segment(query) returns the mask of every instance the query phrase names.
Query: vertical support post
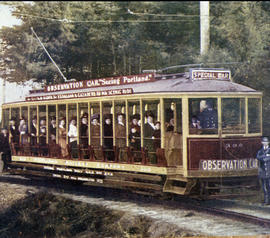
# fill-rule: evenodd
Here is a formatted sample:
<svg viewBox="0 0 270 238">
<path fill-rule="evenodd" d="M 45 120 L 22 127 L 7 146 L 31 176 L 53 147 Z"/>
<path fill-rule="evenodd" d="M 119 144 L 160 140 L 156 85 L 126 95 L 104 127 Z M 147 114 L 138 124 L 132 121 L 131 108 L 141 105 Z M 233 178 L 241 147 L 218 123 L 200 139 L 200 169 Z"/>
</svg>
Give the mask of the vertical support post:
<svg viewBox="0 0 270 238">
<path fill-rule="evenodd" d="M 182 106 L 183 124 L 183 146 L 182 144 L 183 152 L 183 166 L 184 174 L 186 177 L 188 173 L 187 168 L 188 170 L 188 165 L 187 160 L 188 162 L 187 153 L 187 146 L 188 146 L 187 142 L 189 131 L 189 116 L 188 99 L 187 97 L 183 97 L 182 102 Z"/>
<path fill-rule="evenodd" d="M 161 121 L 161 148 L 164 149 L 165 145 L 165 113 L 164 102 L 164 98 L 161 98 L 160 101 L 161 120 L 160 123 Z"/>
<path fill-rule="evenodd" d="M 90 102 L 88 102 L 88 115 L 89 113 L 88 118 L 88 144 L 91 145 L 91 115 L 92 117 L 91 113 Z"/>
<path fill-rule="evenodd" d="M 112 114 L 112 118 L 113 132 L 113 146 L 117 145 L 116 144 L 116 136 L 115 131 L 116 133 L 115 118 L 115 102 L 113 99 L 112 103 L 112 107 L 113 109 Z"/>
<path fill-rule="evenodd" d="M 101 100 L 100 103 L 100 145 L 103 146 L 103 105 Z"/>
<path fill-rule="evenodd" d="M 67 146 L 69 141 L 68 138 L 69 123 L 69 119 L 68 114 L 69 116 L 68 109 L 69 111 L 68 104 L 66 104 L 66 142 Z"/>
<path fill-rule="evenodd" d="M 129 138 L 128 134 L 129 136 L 129 117 L 128 102 L 126 98 L 125 102 L 126 106 L 125 110 L 126 108 L 125 112 L 126 116 L 126 139 L 127 137 L 126 143 L 127 148 L 129 145 L 129 141 L 128 136 Z"/>
<path fill-rule="evenodd" d="M 77 143 L 79 146 L 80 142 L 80 138 L 79 140 L 80 136 L 80 129 L 79 131 L 80 125 L 80 116 L 79 107 L 79 103 L 76 103 L 76 107 L 77 111 L 76 110 L 77 118 Z"/>
<path fill-rule="evenodd" d="M 209 1 L 200 1 L 200 54 L 202 55 L 206 54 L 209 48 L 210 42 L 210 34 L 209 15 Z"/>
<path fill-rule="evenodd" d="M 142 98 L 140 98 L 140 106 L 141 122 L 141 148 L 145 147 L 144 146 L 144 129 L 143 131 L 144 127 L 144 122 L 145 124 L 144 120 L 143 105 Z"/>
<path fill-rule="evenodd" d="M 36 108 L 37 106 L 37 143 L 39 143 L 40 129 L 40 118 L 39 120 L 40 116 L 38 115 L 40 115 L 39 111 L 39 107 L 37 104 Z"/>
<path fill-rule="evenodd" d="M 245 125 L 246 123 L 245 128 L 245 135 L 249 134 L 248 133 L 248 99 L 249 98 L 245 97 Z"/>
<path fill-rule="evenodd" d="M 49 115 L 48 104 L 46 104 L 46 144 L 50 143 L 49 142 L 49 132 L 50 134 L 49 129 Z"/>
<path fill-rule="evenodd" d="M 222 102 L 221 97 L 218 97 L 217 102 L 217 107 L 218 111 L 217 109 L 218 115 L 218 132 L 219 138 L 221 138 L 222 132 Z"/>
<path fill-rule="evenodd" d="M 58 106 L 60 105 L 56 104 L 56 144 L 58 144 L 58 140 L 59 138 L 58 139 L 59 135 L 59 110 Z"/>
<path fill-rule="evenodd" d="M 27 110 L 28 116 L 28 125 L 27 123 L 28 131 L 28 135 L 30 135 L 29 131 L 30 132 L 31 121 L 30 118 L 31 114 L 30 113 L 30 106 L 28 106 L 27 108 L 28 112 Z M 28 142 L 30 142 L 30 136 L 28 136 L 27 139 Z"/>
</svg>

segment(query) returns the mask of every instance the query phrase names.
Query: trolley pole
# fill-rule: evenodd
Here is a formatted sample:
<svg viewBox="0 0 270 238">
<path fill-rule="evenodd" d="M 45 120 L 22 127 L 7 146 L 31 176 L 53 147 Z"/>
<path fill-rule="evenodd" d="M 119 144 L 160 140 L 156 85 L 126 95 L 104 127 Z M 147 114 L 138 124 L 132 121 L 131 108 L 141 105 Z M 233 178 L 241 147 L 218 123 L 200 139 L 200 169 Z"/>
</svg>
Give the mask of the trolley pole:
<svg viewBox="0 0 270 238">
<path fill-rule="evenodd" d="M 209 1 L 200 1 L 200 54 L 203 55 L 207 53 L 209 48 L 210 42 L 210 33 L 209 14 Z"/>
</svg>

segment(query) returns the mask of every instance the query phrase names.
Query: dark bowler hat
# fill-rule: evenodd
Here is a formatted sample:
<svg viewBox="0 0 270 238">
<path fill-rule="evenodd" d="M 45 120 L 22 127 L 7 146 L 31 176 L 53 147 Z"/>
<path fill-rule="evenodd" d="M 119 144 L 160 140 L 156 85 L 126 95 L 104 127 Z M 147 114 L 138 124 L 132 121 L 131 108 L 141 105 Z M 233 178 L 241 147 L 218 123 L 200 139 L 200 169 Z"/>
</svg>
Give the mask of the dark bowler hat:
<svg viewBox="0 0 270 238">
<path fill-rule="evenodd" d="M 150 117 L 149 116 L 153 118 L 154 118 L 154 114 L 150 111 L 147 111 L 145 115 L 146 117 Z"/>
<path fill-rule="evenodd" d="M 125 118 L 125 114 L 123 113 L 119 113 L 118 112 L 117 117 L 121 115 Z"/>
<path fill-rule="evenodd" d="M 269 140 L 268 137 L 262 137 L 261 143 L 262 142 L 268 142 L 269 144 Z"/>
<path fill-rule="evenodd" d="M 93 114 L 91 117 L 91 120 L 98 119 L 99 119 L 99 114 L 95 113 L 97 114 Z"/>
<path fill-rule="evenodd" d="M 104 117 L 105 121 L 107 119 L 112 119 L 112 114 L 105 114 Z"/>
<path fill-rule="evenodd" d="M 2 128 L 0 129 L 2 130 L 9 130 L 5 127 L 4 127 Z"/>
<path fill-rule="evenodd" d="M 135 114 L 131 116 L 131 120 L 135 119 L 140 120 L 140 115 L 139 114 Z"/>
<path fill-rule="evenodd" d="M 83 114 L 81 118 L 87 118 L 88 120 L 88 113 L 87 112 L 83 113 Z"/>
</svg>

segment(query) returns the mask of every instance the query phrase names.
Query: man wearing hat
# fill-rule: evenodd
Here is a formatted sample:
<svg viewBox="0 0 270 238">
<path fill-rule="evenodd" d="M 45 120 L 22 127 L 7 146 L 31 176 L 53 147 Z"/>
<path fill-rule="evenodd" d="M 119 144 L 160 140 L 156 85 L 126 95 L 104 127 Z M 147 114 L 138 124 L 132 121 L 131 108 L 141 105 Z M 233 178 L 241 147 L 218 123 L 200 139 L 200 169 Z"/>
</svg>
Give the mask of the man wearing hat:
<svg viewBox="0 0 270 238">
<path fill-rule="evenodd" d="M 0 138 L 0 152 L 2 152 L 2 159 L 4 163 L 4 169 L 8 168 L 7 167 L 7 162 L 10 161 L 11 157 L 11 152 L 9 142 L 9 137 L 7 128 L 3 128 L 1 129 Z M 0 159 L 1 161 L 1 157 Z"/>
<path fill-rule="evenodd" d="M 217 112 L 213 107 L 212 103 L 210 101 L 202 100 L 200 103 L 200 112 L 198 116 L 198 120 L 200 121 L 200 125 L 202 129 L 214 129 L 218 128 L 218 119 Z"/>
<path fill-rule="evenodd" d="M 261 141 L 262 145 L 262 147 L 258 152 L 256 158 L 257 158 L 259 162 L 259 166 L 258 175 L 261 181 L 261 185 L 263 189 L 264 195 L 264 204 L 269 205 L 270 205 L 270 154 L 269 141 L 267 137 L 263 137 Z"/>
</svg>

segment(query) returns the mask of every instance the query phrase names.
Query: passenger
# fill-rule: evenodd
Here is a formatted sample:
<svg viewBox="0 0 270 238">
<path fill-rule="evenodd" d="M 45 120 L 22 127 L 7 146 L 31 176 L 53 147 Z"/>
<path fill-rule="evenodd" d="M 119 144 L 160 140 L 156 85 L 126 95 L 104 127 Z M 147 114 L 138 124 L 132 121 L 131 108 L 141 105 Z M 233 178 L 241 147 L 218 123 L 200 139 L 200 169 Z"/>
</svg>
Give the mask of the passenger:
<svg viewBox="0 0 270 238">
<path fill-rule="evenodd" d="M 129 137 L 131 150 L 132 149 L 136 151 L 142 150 L 141 149 L 141 143 L 140 139 L 141 133 L 141 129 L 139 125 L 139 123 L 140 115 L 136 114 L 131 117 L 132 122 L 130 128 L 130 132 Z"/>
<path fill-rule="evenodd" d="M 198 116 L 192 116 L 190 128 L 195 128 L 200 129 L 201 128 L 200 123 L 200 122 L 197 117 Z"/>
<path fill-rule="evenodd" d="M 112 120 L 112 116 L 111 114 L 107 114 L 105 115 L 104 116 L 104 143 L 105 155 L 108 160 L 114 160 L 113 143 L 113 133 Z"/>
<path fill-rule="evenodd" d="M 82 157 L 85 159 L 89 159 L 88 146 L 88 113 L 84 113 L 81 119 L 80 134 L 80 141 Z"/>
<path fill-rule="evenodd" d="M 66 135 L 65 120 L 63 117 L 60 121 L 59 128 L 58 133 L 59 131 L 58 140 L 59 145 L 61 148 L 61 153 L 63 158 L 68 158 L 69 155 L 68 150 L 68 149 L 66 141 Z"/>
<path fill-rule="evenodd" d="M 144 134 L 145 138 L 152 138 L 152 136 L 154 132 L 155 128 L 154 121 L 154 116 L 152 112 L 150 111 L 146 113 L 147 122 L 144 126 Z"/>
<path fill-rule="evenodd" d="M 41 119 L 40 122 L 40 130 L 39 143 L 41 147 L 40 151 L 42 155 L 46 156 L 48 153 L 48 149 L 46 145 L 47 144 L 46 141 L 46 132 L 47 134 L 46 125 L 46 121 L 45 119 Z"/>
<path fill-rule="evenodd" d="M 155 129 L 153 135 L 154 143 L 154 147 L 155 151 L 159 148 L 161 148 L 161 130 L 160 128 L 161 124 L 158 120 L 155 124 Z"/>
<path fill-rule="evenodd" d="M 213 109 L 213 106 L 211 102 L 209 101 L 202 100 L 200 103 L 200 112 L 198 116 L 198 120 L 200 121 L 200 125 L 202 129 L 214 129 L 218 128 L 218 122 L 217 111 Z"/>
<path fill-rule="evenodd" d="M 9 142 L 9 136 L 7 128 L 3 128 L 1 129 L 0 140 L 0 152 L 2 152 L 2 158 L 4 165 L 3 169 L 5 170 L 7 167 L 7 163 L 10 162 L 11 158 L 11 152 Z"/>
<path fill-rule="evenodd" d="M 88 114 L 86 113 L 84 113 L 81 119 L 80 134 L 81 139 L 81 143 L 84 147 L 88 147 Z"/>
<path fill-rule="evenodd" d="M 261 179 L 261 184 L 264 194 L 264 204 L 266 205 L 270 205 L 270 154 L 269 141 L 267 137 L 263 137 L 261 141 L 262 146 L 260 150 L 257 153 L 256 159 L 257 158 L 259 162 L 259 167 L 258 174 L 260 181 Z"/>
<path fill-rule="evenodd" d="M 20 138 L 20 140 L 21 144 L 25 144 L 28 143 L 28 127 L 24 118 L 23 117 L 20 121 L 20 123 L 18 128 L 20 135 L 21 140 Z"/>
<path fill-rule="evenodd" d="M 10 128 L 10 133 L 9 135 L 11 139 L 11 142 L 17 144 L 19 143 L 19 136 L 20 134 L 17 127 L 15 123 L 15 119 L 11 119 L 10 121 L 10 125 L 9 130 Z"/>
<path fill-rule="evenodd" d="M 50 142 L 55 144 L 56 142 L 56 118 L 54 117 L 51 118 L 51 123 L 49 128 L 50 138 Z"/>
<path fill-rule="evenodd" d="M 154 120 L 154 116 L 152 112 L 150 111 L 146 112 L 147 122 L 144 126 L 144 131 L 145 143 L 145 147 L 148 153 L 148 157 L 151 163 L 156 163 L 156 158 L 155 154 L 153 154 L 155 151 L 153 140 L 153 135 L 156 128 L 155 129 Z"/>
<path fill-rule="evenodd" d="M 37 143 L 37 119 L 35 116 L 32 120 L 32 122 L 30 126 L 30 132 L 31 130 L 30 136 L 31 134 L 30 139 L 31 145 L 36 145 Z"/>
<path fill-rule="evenodd" d="M 32 122 L 30 126 L 30 142 L 31 146 L 32 154 L 36 156 L 38 155 L 38 151 L 36 147 L 37 143 L 37 117 L 35 117 L 37 116 L 33 117 Z"/>
<path fill-rule="evenodd" d="M 116 139 L 116 147 L 118 147 L 119 153 L 119 160 L 126 161 L 127 161 L 127 154 L 125 153 L 126 141 L 126 131 L 125 118 L 125 114 L 121 113 L 120 112 L 117 116 L 117 122 L 115 127 Z"/>
<path fill-rule="evenodd" d="M 69 129 L 68 134 L 70 145 L 71 150 L 71 154 L 72 158 L 78 158 L 77 138 L 78 134 L 76 123 L 76 119 L 74 118 L 72 118 L 69 125 Z"/>
<path fill-rule="evenodd" d="M 95 159 L 100 160 L 104 159 L 103 158 L 103 157 L 100 144 L 100 127 L 99 118 L 99 114 L 93 114 L 91 118 L 91 146 L 92 146 L 94 151 L 94 155 Z"/>
<path fill-rule="evenodd" d="M 170 131 L 174 131 L 174 118 L 171 118 L 167 126 L 166 130 L 167 132 Z"/>
</svg>

